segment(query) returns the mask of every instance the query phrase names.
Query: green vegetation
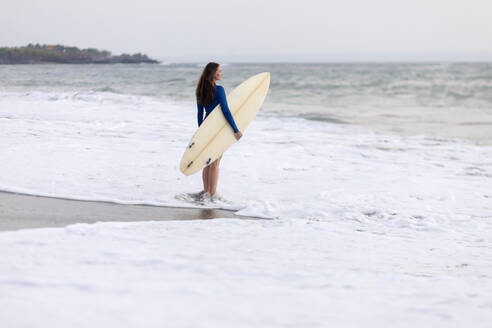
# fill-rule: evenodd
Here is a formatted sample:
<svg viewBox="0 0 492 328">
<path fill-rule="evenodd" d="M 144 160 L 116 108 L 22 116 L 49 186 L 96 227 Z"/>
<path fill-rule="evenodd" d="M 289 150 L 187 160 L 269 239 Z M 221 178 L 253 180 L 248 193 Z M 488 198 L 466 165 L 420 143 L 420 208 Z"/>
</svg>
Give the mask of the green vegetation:
<svg viewBox="0 0 492 328">
<path fill-rule="evenodd" d="M 74 47 L 69 47 L 61 45 L 29 44 L 27 46 L 21 47 L 0 47 L 0 64 L 27 64 L 50 63 L 68 63 L 72 64 L 105 63 L 159 63 L 159 61 L 149 58 L 146 54 L 137 53 L 132 55 L 128 54 L 124 54 L 112 57 L 111 52 L 103 50 L 101 51 L 93 48 L 81 49 Z"/>
</svg>

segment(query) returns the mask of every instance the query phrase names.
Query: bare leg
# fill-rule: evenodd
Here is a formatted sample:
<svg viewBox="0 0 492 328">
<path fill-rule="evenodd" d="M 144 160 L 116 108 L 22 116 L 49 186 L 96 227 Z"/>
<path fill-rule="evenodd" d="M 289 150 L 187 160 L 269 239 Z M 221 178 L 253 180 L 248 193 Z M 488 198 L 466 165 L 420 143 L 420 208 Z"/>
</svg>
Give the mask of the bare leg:
<svg viewBox="0 0 492 328">
<path fill-rule="evenodd" d="M 204 192 L 209 192 L 209 185 L 208 178 L 209 172 L 209 168 L 208 166 L 204 168 L 202 172 L 203 185 L 204 187 Z"/>
<path fill-rule="evenodd" d="M 221 155 L 218 159 L 208 166 L 209 167 L 208 180 L 208 191 L 212 197 L 216 192 L 219 172 L 219 164 L 222 157 Z"/>
</svg>

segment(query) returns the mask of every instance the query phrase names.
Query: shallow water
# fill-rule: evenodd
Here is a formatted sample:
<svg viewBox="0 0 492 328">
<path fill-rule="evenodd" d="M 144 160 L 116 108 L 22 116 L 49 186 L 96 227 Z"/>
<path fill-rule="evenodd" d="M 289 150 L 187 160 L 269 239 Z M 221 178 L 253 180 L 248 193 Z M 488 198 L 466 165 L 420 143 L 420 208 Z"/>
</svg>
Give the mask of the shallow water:
<svg viewBox="0 0 492 328">
<path fill-rule="evenodd" d="M 325 220 L 352 220 L 390 226 L 399 225 L 416 229 L 453 229 L 465 219 L 478 224 L 489 224 L 481 219 L 491 216 L 492 147 L 444 137 L 394 135 L 351 124 L 341 124 L 292 116 L 277 116 L 266 110 L 261 112 L 245 133 L 244 138 L 228 150 L 221 163 L 221 175 L 218 191 L 228 202 L 219 206 L 240 210 L 238 214 L 265 217 L 313 218 Z M 0 189 L 44 195 L 133 203 L 199 206 L 179 199 L 178 194 L 201 191 L 201 174 L 186 177 L 181 174 L 178 167 L 181 156 L 196 127 L 194 102 L 164 100 L 147 96 L 125 95 L 103 92 L 57 93 L 38 91 L 19 97 L 18 93 L 3 93 L 0 109 L 0 131 L 2 143 L 0 169 L 4 174 L 0 180 Z"/>
<path fill-rule="evenodd" d="M 386 66 L 274 65 L 224 65 L 225 85 L 228 89 L 257 71 L 272 70 L 272 87 L 265 104 L 240 141 L 223 154 L 218 190 L 224 202 L 200 204 L 180 196 L 201 191 L 201 175 L 183 176 L 179 170 L 179 161 L 196 127 L 196 109 L 192 94 L 200 65 L 65 66 L 61 65 L 0 67 L 6 79 L 0 79 L 0 190 L 82 199 L 192 207 L 213 206 L 237 210 L 236 214 L 272 218 L 268 220 L 218 220 L 195 222 L 159 222 L 78 224 L 66 227 L 0 233 L 0 249 L 5 256 L 0 260 L 0 316 L 8 323 L 34 325 L 41 320 L 53 327 L 82 326 L 90 323 L 131 327 L 162 325 L 163 319 L 176 326 L 197 323 L 206 327 L 255 326 L 260 327 L 309 326 L 324 327 L 328 321 L 344 326 L 379 326 L 411 327 L 486 326 L 491 320 L 490 252 L 492 243 L 492 146 L 479 144 L 491 139 L 486 121 L 490 115 L 488 65 L 481 74 L 476 66 L 422 66 L 402 65 L 400 76 Z M 463 90 L 476 83 L 469 91 L 471 97 L 459 97 L 448 90 Z M 454 122 L 460 122 L 467 139 L 461 138 Z M 404 91 L 393 94 L 384 85 Z"/>
</svg>

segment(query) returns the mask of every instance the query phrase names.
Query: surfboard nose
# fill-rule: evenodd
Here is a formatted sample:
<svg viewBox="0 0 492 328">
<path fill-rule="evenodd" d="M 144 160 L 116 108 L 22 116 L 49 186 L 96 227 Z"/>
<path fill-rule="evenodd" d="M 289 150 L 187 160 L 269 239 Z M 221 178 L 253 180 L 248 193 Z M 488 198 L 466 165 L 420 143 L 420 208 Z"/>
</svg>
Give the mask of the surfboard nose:
<svg viewBox="0 0 492 328">
<path fill-rule="evenodd" d="M 268 86 L 270 83 L 270 72 L 262 72 L 264 73 L 260 73 L 260 75 L 264 75 L 264 79 L 266 80 Z"/>
</svg>

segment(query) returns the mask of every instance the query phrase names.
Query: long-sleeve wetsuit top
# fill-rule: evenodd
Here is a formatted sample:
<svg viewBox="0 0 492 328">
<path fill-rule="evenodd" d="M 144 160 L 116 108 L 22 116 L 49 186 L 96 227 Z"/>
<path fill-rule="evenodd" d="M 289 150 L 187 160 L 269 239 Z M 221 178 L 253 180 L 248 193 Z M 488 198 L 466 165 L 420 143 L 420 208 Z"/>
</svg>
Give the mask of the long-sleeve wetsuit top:
<svg viewBox="0 0 492 328">
<path fill-rule="evenodd" d="M 226 119 L 231 126 L 234 132 L 235 133 L 239 131 L 235 123 L 227 103 L 225 91 L 223 87 L 219 85 L 215 85 L 215 89 L 214 98 L 210 105 L 203 105 L 197 103 L 198 115 L 198 126 L 200 126 L 203 121 L 212 111 L 218 104 L 220 104 L 223 114 Z M 206 112 L 205 118 L 203 117 L 204 107 Z"/>
</svg>

